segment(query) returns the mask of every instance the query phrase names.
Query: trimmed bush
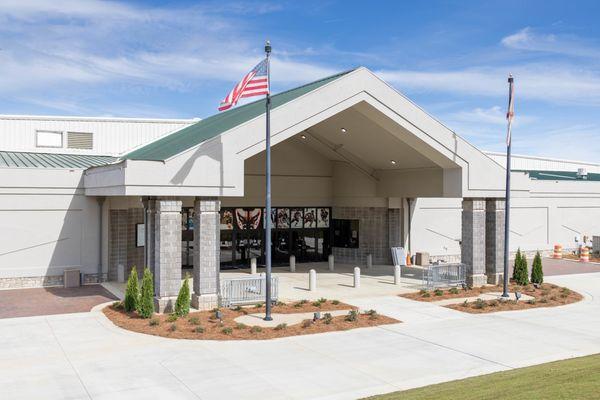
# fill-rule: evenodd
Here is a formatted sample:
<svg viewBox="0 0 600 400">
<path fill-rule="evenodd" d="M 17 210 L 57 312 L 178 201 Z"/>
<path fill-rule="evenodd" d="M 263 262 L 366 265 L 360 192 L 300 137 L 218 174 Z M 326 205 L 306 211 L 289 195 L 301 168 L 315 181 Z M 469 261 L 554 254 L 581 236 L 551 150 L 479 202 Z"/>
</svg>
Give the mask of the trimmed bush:
<svg viewBox="0 0 600 400">
<path fill-rule="evenodd" d="M 331 324 L 333 320 L 332 314 L 330 313 L 325 313 L 323 319 L 325 324 Z"/>
<path fill-rule="evenodd" d="M 190 297 L 189 280 L 189 276 L 186 274 L 184 281 L 179 291 L 178 296 L 176 300 L 174 312 L 179 316 L 182 317 L 189 314 L 190 308 L 190 304 L 191 300 Z"/>
<path fill-rule="evenodd" d="M 543 283 L 543 271 L 541 255 L 540 255 L 539 251 L 537 251 L 533 261 L 532 267 L 531 278 L 531 282 L 539 284 Z"/>
<path fill-rule="evenodd" d="M 137 309 L 139 315 L 143 318 L 149 318 L 153 316 L 154 310 L 154 301 L 153 297 L 154 293 L 153 282 L 153 278 L 152 274 L 146 266 L 143 273 L 140 298 L 139 303 Z"/>
<path fill-rule="evenodd" d="M 358 320 L 358 312 L 355 310 L 351 310 L 345 317 L 345 321 L 350 322 L 354 322 Z"/>
<path fill-rule="evenodd" d="M 126 312 L 131 312 L 137 309 L 139 298 L 138 277 L 135 265 L 131 270 L 127 283 L 124 301 L 124 308 Z"/>
<path fill-rule="evenodd" d="M 526 256 L 520 252 L 520 249 L 518 249 L 515 259 L 514 269 L 513 274 L 513 278 L 518 285 L 524 286 L 529 284 L 529 280 Z"/>
</svg>

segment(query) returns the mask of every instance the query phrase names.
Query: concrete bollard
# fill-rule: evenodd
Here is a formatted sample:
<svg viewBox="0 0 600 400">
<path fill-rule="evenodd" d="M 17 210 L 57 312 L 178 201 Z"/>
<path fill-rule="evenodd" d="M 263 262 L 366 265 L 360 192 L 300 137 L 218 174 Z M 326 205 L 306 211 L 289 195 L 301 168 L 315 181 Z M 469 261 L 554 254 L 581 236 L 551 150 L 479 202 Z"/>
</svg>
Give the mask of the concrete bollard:
<svg viewBox="0 0 600 400">
<path fill-rule="evenodd" d="M 312 268 L 309 272 L 309 291 L 316 291 L 317 287 L 317 274 L 315 270 L 313 269 Z"/>
<path fill-rule="evenodd" d="M 355 267 L 354 270 L 354 288 L 360 288 L 360 269 L 359 267 Z"/>
<path fill-rule="evenodd" d="M 328 257 L 328 263 L 329 271 L 334 271 L 334 255 L 332 254 L 331 253 Z"/>
<path fill-rule="evenodd" d="M 257 259 L 254 257 L 250 259 L 251 273 L 253 275 L 257 274 Z"/>
<path fill-rule="evenodd" d="M 395 265 L 394 268 L 394 285 L 400 285 L 401 277 L 401 268 L 399 265 Z"/>
<path fill-rule="evenodd" d="M 295 272 L 296 270 L 296 260 L 295 255 L 290 255 L 289 264 L 290 268 L 290 272 Z"/>
<path fill-rule="evenodd" d="M 372 254 L 367 254 L 367 269 L 372 269 Z"/>
</svg>

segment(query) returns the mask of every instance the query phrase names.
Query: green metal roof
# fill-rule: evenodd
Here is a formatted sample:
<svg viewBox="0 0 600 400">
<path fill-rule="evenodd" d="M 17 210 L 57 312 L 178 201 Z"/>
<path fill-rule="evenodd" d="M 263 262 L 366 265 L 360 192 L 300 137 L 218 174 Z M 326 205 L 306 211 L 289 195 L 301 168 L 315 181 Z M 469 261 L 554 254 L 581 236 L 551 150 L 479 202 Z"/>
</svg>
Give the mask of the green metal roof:
<svg viewBox="0 0 600 400">
<path fill-rule="evenodd" d="M 265 113 L 265 98 L 209 117 L 122 156 L 120 159 L 163 161 L 203 142 L 261 115 Z M 271 96 L 271 107 L 274 109 L 341 77 L 353 70 L 349 70 L 278 94 Z"/>
<path fill-rule="evenodd" d="M 573 171 L 550 171 L 528 170 L 513 170 L 513 172 L 525 172 L 529 174 L 530 179 L 537 180 L 548 180 L 575 181 L 600 181 L 600 173 L 587 173 L 587 179 L 582 179 L 577 177 L 577 172 Z"/>
<path fill-rule="evenodd" d="M 108 164 L 117 160 L 117 157 L 94 155 L 70 154 L 44 153 L 24 152 L 4 151 L 0 151 L 0 168 L 53 168 L 76 169 L 81 169 Z"/>
</svg>

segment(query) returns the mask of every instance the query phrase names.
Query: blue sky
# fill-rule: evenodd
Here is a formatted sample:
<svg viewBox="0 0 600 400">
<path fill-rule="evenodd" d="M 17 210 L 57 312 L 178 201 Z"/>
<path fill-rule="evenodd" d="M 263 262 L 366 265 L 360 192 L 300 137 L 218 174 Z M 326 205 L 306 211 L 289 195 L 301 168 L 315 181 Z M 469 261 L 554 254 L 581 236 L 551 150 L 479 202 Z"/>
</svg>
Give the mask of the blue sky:
<svg viewBox="0 0 600 400">
<path fill-rule="evenodd" d="M 587 1 L 436 1 L 421 2 L 379 1 L 237 1 L 166 1 L 2 0 L 0 7 L 0 112 L 6 114 L 38 114 L 149 117 L 205 117 L 215 113 L 219 102 L 241 76 L 261 59 L 264 39 L 270 38 L 274 48 L 272 74 L 274 92 L 360 65 L 368 67 L 460 135 L 484 150 L 502 151 L 504 146 L 507 73 L 516 75 L 516 117 L 513 146 L 516 153 L 600 162 L 600 27 L 596 20 L 600 12 L 600 2 Z"/>
</svg>

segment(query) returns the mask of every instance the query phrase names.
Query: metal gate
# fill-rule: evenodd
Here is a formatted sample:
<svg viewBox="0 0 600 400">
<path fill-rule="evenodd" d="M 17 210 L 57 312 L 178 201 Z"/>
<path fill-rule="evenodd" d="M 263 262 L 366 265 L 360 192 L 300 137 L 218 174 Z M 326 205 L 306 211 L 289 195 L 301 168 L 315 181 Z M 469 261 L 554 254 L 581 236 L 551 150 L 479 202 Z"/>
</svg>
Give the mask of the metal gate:
<svg viewBox="0 0 600 400">
<path fill-rule="evenodd" d="M 265 276 L 251 276 L 253 277 L 230 278 L 222 279 L 220 287 L 221 292 L 221 306 L 228 307 L 235 305 L 252 304 L 264 302 L 266 293 L 266 280 Z M 272 301 L 276 301 L 278 297 L 278 277 L 271 277 L 271 297 Z"/>
<path fill-rule="evenodd" d="M 465 265 L 461 263 L 457 263 L 455 264 L 437 264 L 429 265 L 423 272 L 423 287 L 429 290 L 437 287 L 450 286 L 458 286 L 466 283 L 466 272 Z"/>
</svg>

